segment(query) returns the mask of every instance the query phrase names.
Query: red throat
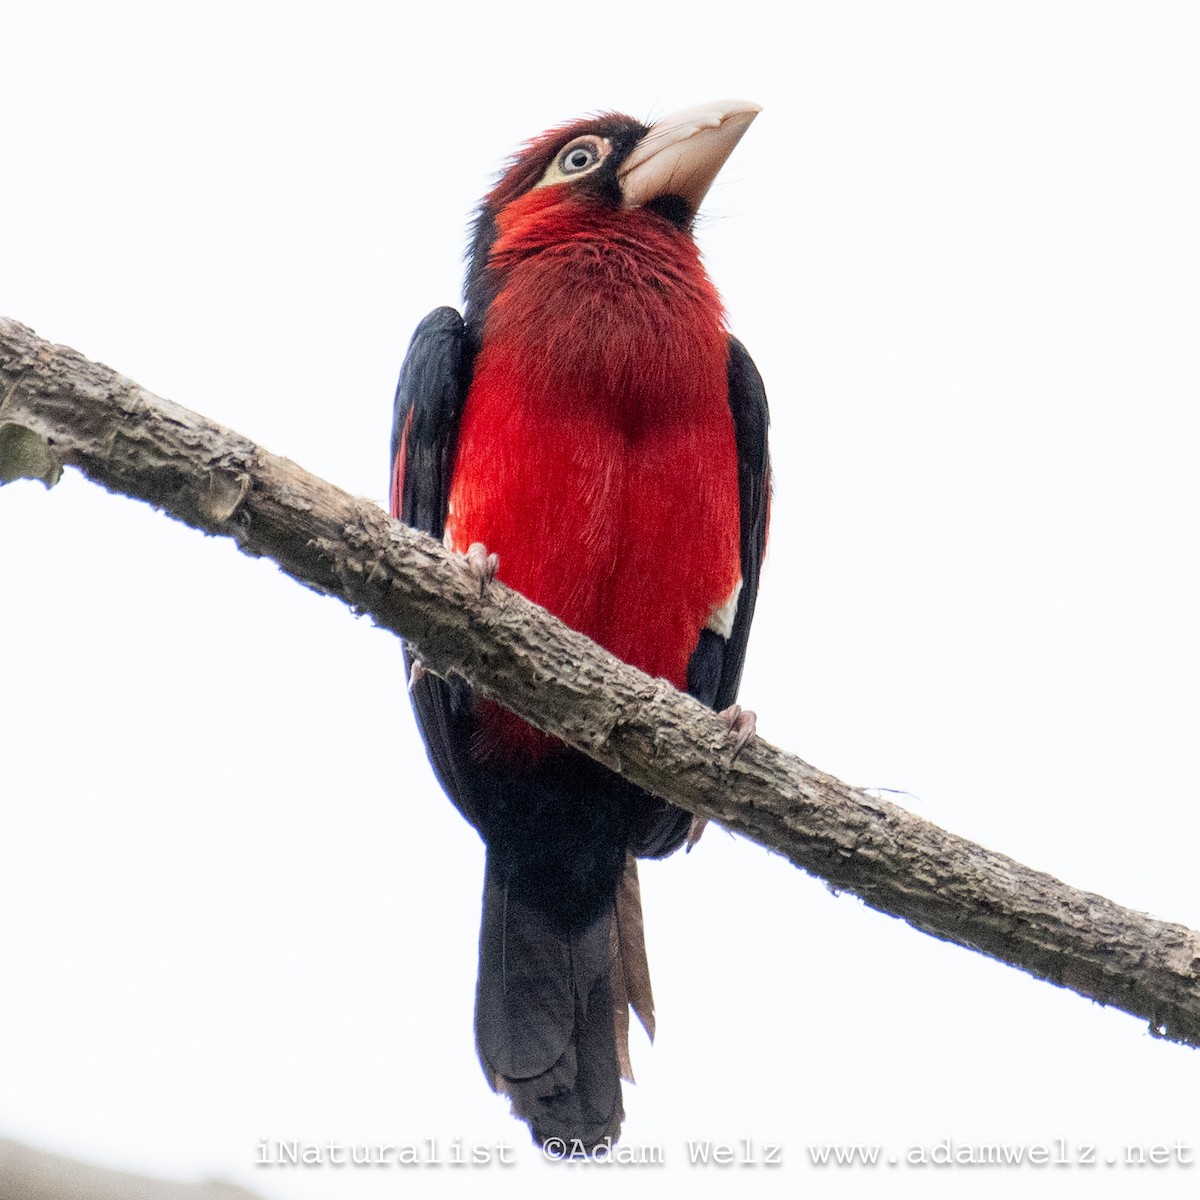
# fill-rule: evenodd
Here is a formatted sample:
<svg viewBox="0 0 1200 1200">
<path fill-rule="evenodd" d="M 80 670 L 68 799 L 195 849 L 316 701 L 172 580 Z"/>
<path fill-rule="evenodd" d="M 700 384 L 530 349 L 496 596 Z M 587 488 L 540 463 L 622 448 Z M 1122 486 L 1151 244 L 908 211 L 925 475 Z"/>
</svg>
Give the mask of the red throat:
<svg viewBox="0 0 1200 1200">
<path fill-rule="evenodd" d="M 560 186 L 536 189 L 501 209 L 489 264 L 504 281 L 488 313 L 460 428 L 446 527 L 446 542 L 460 552 L 477 540 L 499 555 L 500 578 L 627 661 L 682 688 L 700 632 L 732 594 L 740 579 L 738 469 L 726 374 L 728 346 L 720 300 L 704 272 L 691 237 L 644 208 L 622 212 L 568 196 Z M 509 760 L 537 759 L 557 745 L 501 708 L 482 706 L 477 754 Z"/>
</svg>

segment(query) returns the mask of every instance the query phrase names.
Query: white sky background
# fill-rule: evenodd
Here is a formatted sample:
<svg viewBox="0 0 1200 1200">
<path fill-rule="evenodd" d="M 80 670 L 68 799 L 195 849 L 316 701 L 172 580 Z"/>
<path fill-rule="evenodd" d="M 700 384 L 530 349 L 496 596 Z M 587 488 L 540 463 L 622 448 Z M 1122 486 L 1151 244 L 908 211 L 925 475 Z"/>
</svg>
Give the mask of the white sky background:
<svg viewBox="0 0 1200 1200">
<path fill-rule="evenodd" d="M 1200 927 L 1195 734 L 1200 721 L 1200 416 L 1200 8 L 1190 3 L 628 3 L 598 4 L 5 4 L 3 19 L 0 311 L 251 437 L 351 491 L 385 501 L 391 394 L 410 331 L 429 308 L 457 301 L 466 220 L 503 160 L 521 141 L 566 118 L 609 107 L 649 116 L 718 96 L 751 96 L 765 107 L 711 194 L 699 235 L 712 273 L 769 387 L 776 477 L 772 540 L 742 693 L 766 737 L 854 783 L 907 790 L 903 804 L 952 830 L 1133 907 Z M 183 1177 L 229 1176 L 275 1200 L 396 1195 L 551 1196 L 566 1186 L 483 1083 L 471 1028 L 482 851 L 433 781 L 404 694 L 399 642 L 233 549 L 69 475 L 52 493 L 28 482 L 0 491 L 0 963 L 0 1133 L 100 1162 Z M 1132 1172 L 1102 1164 L 1129 1144 L 1200 1143 L 1198 1052 L 1153 1040 L 1142 1025 L 840 898 L 762 849 L 712 830 L 695 853 L 643 869 L 660 1034 L 653 1049 L 638 1041 L 624 1143 L 663 1147 L 665 1168 L 570 1171 L 576 1194 L 752 1195 L 939 1196 L 1193 1194 L 1200 1166 Z M 515 1144 L 517 1166 L 459 1171 L 254 1170 L 259 1138 Z M 1097 1144 L 1098 1168 L 813 1170 L 809 1144 L 880 1143 L 888 1155 L 943 1141 Z M 782 1143 L 783 1168 L 687 1168 L 687 1138 Z"/>
</svg>

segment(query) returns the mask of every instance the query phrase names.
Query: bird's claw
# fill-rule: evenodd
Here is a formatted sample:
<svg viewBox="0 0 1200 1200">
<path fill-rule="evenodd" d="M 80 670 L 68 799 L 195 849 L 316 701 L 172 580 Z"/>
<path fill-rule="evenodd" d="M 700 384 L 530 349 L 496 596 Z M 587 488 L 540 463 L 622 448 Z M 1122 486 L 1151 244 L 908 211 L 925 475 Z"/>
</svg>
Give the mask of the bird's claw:
<svg viewBox="0 0 1200 1200">
<path fill-rule="evenodd" d="M 495 578 L 498 570 L 498 555 L 487 551 L 486 546 L 480 542 L 470 543 L 465 556 L 469 570 L 478 584 L 479 598 L 483 598 L 489 586 Z"/>
<path fill-rule="evenodd" d="M 410 692 L 412 692 L 417 684 L 428 672 L 422 660 L 415 658 L 412 661 L 407 685 Z"/>
<path fill-rule="evenodd" d="M 733 742 L 731 761 L 735 760 L 747 744 L 756 734 L 757 715 L 751 710 L 743 709 L 740 705 L 734 704 L 717 714 L 726 725 Z"/>
<path fill-rule="evenodd" d="M 685 849 L 685 853 L 689 853 L 698 842 L 708 822 L 707 818 L 699 816 L 693 816 L 686 835 Z"/>
</svg>

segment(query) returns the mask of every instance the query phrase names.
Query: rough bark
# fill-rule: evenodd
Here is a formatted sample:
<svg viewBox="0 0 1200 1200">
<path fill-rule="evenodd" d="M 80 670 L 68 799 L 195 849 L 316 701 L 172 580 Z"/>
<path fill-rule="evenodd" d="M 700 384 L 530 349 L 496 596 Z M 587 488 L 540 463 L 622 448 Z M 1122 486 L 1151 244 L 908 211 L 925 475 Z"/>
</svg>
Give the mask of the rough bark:
<svg viewBox="0 0 1200 1200">
<path fill-rule="evenodd" d="M 498 582 L 481 592 L 463 562 L 426 536 L 392 521 L 374 504 L 349 494 L 69 349 L 51 346 L 17 323 L 0 319 L 0 479 L 32 475 L 52 482 L 62 465 L 71 465 L 110 490 L 136 497 L 207 533 L 232 537 L 247 554 L 269 556 L 298 581 L 340 599 L 413 645 L 430 670 L 446 676 L 457 673 L 528 720 L 675 803 L 760 843 L 835 887 L 938 938 L 971 948 L 1085 996 L 1143 1018 L 1157 1035 L 1200 1046 L 1200 935 L 1184 926 L 1162 922 L 1066 884 L 937 827 L 891 803 L 852 787 L 757 738 L 734 760 L 725 728 L 713 714 L 667 684 L 634 671 Z"/>
</svg>

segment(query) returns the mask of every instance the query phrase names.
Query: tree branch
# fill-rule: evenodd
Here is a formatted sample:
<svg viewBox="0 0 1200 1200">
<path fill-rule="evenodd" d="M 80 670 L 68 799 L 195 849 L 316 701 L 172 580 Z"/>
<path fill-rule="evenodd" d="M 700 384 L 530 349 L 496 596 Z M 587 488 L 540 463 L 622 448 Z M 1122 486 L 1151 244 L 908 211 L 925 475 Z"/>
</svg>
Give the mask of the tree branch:
<svg viewBox="0 0 1200 1200">
<path fill-rule="evenodd" d="M 188 1183 L 163 1180 L 97 1166 L 30 1147 L 8 1139 L 0 1138 L 0 1197 L 19 1197 L 23 1200 L 259 1200 L 257 1194 L 219 1180 Z"/>
<path fill-rule="evenodd" d="M 458 674 L 523 717 L 665 798 L 786 856 L 792 863 L 915 927 L 1147 1020 L 1156 1035 L 1200 1046 L 1200 933 L 1135 912 L 981 847 L 834 778 L 757 738 L 732 762 L 726 729 L 714 714 L 666 683 L 638 672 L 497 582 L 482 595 L 460 558 L 361 500 L 67 348 L 51 346 L 19 324 L 0 318 L 0 481 L 33 476 L 52 484 L 64 464 L 111 490 L 140 499 L 209 534 L 232 537 L 247 554 L 270 557 L 299 582 L 340 599 L 410 642 L 430 669 L 443 676 Z"/>
</svg>

